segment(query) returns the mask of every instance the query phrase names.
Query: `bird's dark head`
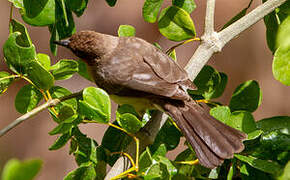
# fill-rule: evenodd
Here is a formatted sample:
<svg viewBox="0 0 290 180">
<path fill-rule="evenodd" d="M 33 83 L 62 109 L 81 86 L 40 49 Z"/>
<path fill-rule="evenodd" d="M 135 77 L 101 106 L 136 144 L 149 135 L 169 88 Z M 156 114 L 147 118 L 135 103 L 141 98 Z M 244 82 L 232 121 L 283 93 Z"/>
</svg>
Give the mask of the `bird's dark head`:
<svg viewBox="0 0 290 180">
<path fill-rule="evenodd" d="M 118 43 L 118 38 L 113 36 L 103 34 L 92 31 L 80 31 L 71 36 L 70 38 L 65 40 L 55 41 L 54 43 L 68 48 L 77 56 L 86 61 L 92 60 L 98 58 L 96 59 L 100 59 L 105 55 L 111 52 L 117 47 Z"/>
</svg>

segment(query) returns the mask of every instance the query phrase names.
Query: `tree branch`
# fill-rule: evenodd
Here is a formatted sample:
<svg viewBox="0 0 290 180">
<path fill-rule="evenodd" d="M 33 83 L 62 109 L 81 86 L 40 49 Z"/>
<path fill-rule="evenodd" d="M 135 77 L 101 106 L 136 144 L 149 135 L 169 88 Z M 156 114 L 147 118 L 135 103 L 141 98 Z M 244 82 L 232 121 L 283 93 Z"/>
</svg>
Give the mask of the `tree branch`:
<svg viewBox="0 0 290 180">
<path fill-rule="evenodd" d="M 207 5 L 205 21 L 205 30 L 204 34 L 201 38 L 202 42 L 197 49 L 189 61 L 185 68 L 191 80 L 194 80 L 203 67 L 208 61 L 212 56 L 215 52 L 220 52 L 223 47 L 227 43 L 236 36 L 251 26 L 285 2 L 287 0 L 269 0 L 256 8 L 248 14 L 225 29 L 218 33 L 214 31 L 214 14 L 215 0 L 207 0 Z M 150 124 L 148 124 L 148 130 L 150 137 L 148 137 L 148 133 L 142 132 L 139 134 L 143 134 L 144 139 L 139 142 L 145 142 L 146 145 L 150 145 L 147 143 L 154 140 L 159 130 L 163 125 L 166 121 L 167 117 L 164 113 L 158 112 L 158 116 L 156 116 L 150 120 Z M 131 165 L 128 159 L 120 157 L 108 173 L 105 180 L 108 180 L 126 170 Z M 134 152 L 136 147 L 132 142 L 128 147 L 128 152 Z M 145 145 L 143 143 L 142 147 Z"/>
<path fill-rule="evenodd" d="M 205 30 L 204 34 L 210 34 L 214 32 L 214 20 L 215 4 L 215 0 L 207 0 L 206 14 L 205 19 Z"/>
<path fill-rule="evenodd" d="M 53 99 L 49 100 L 45 103 L 35 108 L 29 112 L 23 115 L 15 120 L 7 126 L 4 128 L 0 130 L 0 137 L 1 137 L 7 133 L 18 125 L 32 117 L 42 111 L 49 107 L 54 106 L 55 106 L 61 102 L 69 99 L 77 97 L 81 95 L 82 95 L 82 91 L 75 93 L 65 96 L 61 97 L 57 99 Z"/>
<path fill-rule="evenodd" d="M 194 80 L 202 68 L 208 61 L 213 54 L 217 52 L 220 52 L 223 47 L 232 39 L 245 30 L 254 24 L 268 14 L 273 11 L 287 0 L 269 0 L 257 7 L 249 13 L 223 30 L 219 33 L 215 32 L 202 36 L 202 42 L 193 55 L 188 63 L 185 68 L 187 71 L 191 80 Z"/>
<path fill-rule="evenodd" d="M 220 45 L 224 46 L 227 43 L 232 39 L 245 30 L 257 22 L 265 16 L 276 9 L 278 7 L 285 2 L 287 1 L 285 0 L 269 0 L 264 3 L 256 8 L 252 11 L 237 21 L 226 28 L 220 32 L 219 33 L 220 40 L 222 44 Z"/>
</svg>

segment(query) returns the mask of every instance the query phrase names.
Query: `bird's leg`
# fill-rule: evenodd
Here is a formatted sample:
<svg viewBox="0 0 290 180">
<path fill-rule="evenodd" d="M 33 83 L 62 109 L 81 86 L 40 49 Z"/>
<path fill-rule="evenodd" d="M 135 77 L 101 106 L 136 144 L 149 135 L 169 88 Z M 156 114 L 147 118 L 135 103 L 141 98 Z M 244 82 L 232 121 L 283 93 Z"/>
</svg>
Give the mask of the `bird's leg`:
<svg viewBox="0 0 290 180">
<path fill-rule="evenodd" d="M 120 154 L 126 156 L 130 161 L 132 165 L 132 167 L 120 174 L 110 179 L 113 180 L 114 180 L 122 178 L 128 176 L 132 177 L 136 175 L 130 173 L 133 172 L 138 172 L 139 168 L 139 139 L 135 136 L 132 134 L 127 132 L 127 131 L 120 127 L 114 124 L 110 123 L 108 123 L 108 125 L 124 132 L 128 135 L 132 137 L 134 140 L 136 144 L 136 155 L 135 164 L 133 159 L 129 154 L 122 152 L 115 152 L 112 154 Z"/>
</svg>

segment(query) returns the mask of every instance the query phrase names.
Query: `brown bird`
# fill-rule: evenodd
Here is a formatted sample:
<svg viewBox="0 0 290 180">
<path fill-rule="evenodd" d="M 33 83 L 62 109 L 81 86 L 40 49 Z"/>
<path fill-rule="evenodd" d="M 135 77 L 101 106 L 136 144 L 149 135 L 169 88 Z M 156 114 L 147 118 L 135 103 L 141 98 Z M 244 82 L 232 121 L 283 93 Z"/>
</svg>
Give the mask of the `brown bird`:
<svg viewBox="0 0 290 180">
<path fill-rule="evenodd" d="M 112 99 L 118 104 L 130 104 L 134 106 L 137 111 L 141 112 L 148 108 L 156 108 L 161 109 L 171 116 L 195 151 L 200 164 L 209 168 L 214 168 L 220 165 L 224 159 L 233 158 L 234 153 L 240 153 L 244 148 L 243 141 L 247 135 L 239 131 L 226 125 L 212 117 L 186 93 L 188 89 L 197 89 L 189 79 L 185 70 L 181 68 L 178 64 L 160 50 L 151 44 L 137 37 L 116 37 L 91 31 L 80 31 L 67 40 L 62 40 L 55 43 L 68 48 L 77 56 L 87 63 L 90 72 L 97 86 L 107 91 Z"/>
</svg>

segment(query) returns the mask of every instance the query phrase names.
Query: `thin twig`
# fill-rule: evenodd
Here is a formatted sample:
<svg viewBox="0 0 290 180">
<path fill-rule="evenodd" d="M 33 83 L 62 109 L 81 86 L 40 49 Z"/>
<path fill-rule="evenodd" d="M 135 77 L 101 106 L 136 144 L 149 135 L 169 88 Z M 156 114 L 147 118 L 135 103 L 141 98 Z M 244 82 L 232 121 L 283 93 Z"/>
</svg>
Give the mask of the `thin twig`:
<svg viewBox="0 0 290 180">
<path fill-rule="evenodd" d="M 0 138 L 12 129 L 21 123 L 37 114 L 45 109 L 49 107 L 54 106 L 60 102 L 60 100 L 58 99 L 52 99 L 54 100 L 50 100 L 43 104 L 37 107 L 31 111 L 18 118 L 11 123 L 7 126 L 1 130 L 0 131 Z"/>
<path fill-rule="evenodd" d="M 48 100 L 47 102 L 35 108 L 29 112 L 23 115 L 15 120 L 7 126 L 4 128 L 0 130 L 0 137 L 1 137 L 7 133 L 18 125 L 26 120 L 27 120 L 35 115 L 49 107 L 51 107 L 55 106 L 59 103 L 66 100 L 78 97 L 82 95 L 82 91 L 75 93 L 65 96 L 55 99 Z"/>
<path fill-rule="evenodd" d="M 259 6 L 250 13 L 234 23 L 219 33 L 214 31 L 214 8 L 215 0 L 208 0 L 206 16 L 205 29 L 205 34 L 203 35 L 202 42 L 197 49 L 186 66 L 185 68 L 191 80 L 194 80 L 199 72 L 212 56 L 215 53 L 220 51 L 223 46 L 237 35 L 254 24 L 275 9 L 285 2 L 287 0 L 270 0 L 263 4 Z M 143 140 L 139 139 L 142 144 L 140 144 L 140 152 L 142 152 L 142 147 L 149 145 L 148 143 L 153 141 L 160 129 L 166 121 L 167 117 L 164 113 L 158 112 L 157 115 L 148 122 L 148 126 L 146 125 L 148 133 L 142 132 L 139 134 L 144 136 Z M 128 159 L 122 157 L 118 159 L 105 178 L 105 180 L 108 180 L 117 175 L 121 173 L 130 167 L 130 163 Z M 128 147 L 127 153 L 131 154 L 134 152 L 135 145 L 131 143 Z M 207 12 L 211 10 L 213 12 Z"/>
</svg>

